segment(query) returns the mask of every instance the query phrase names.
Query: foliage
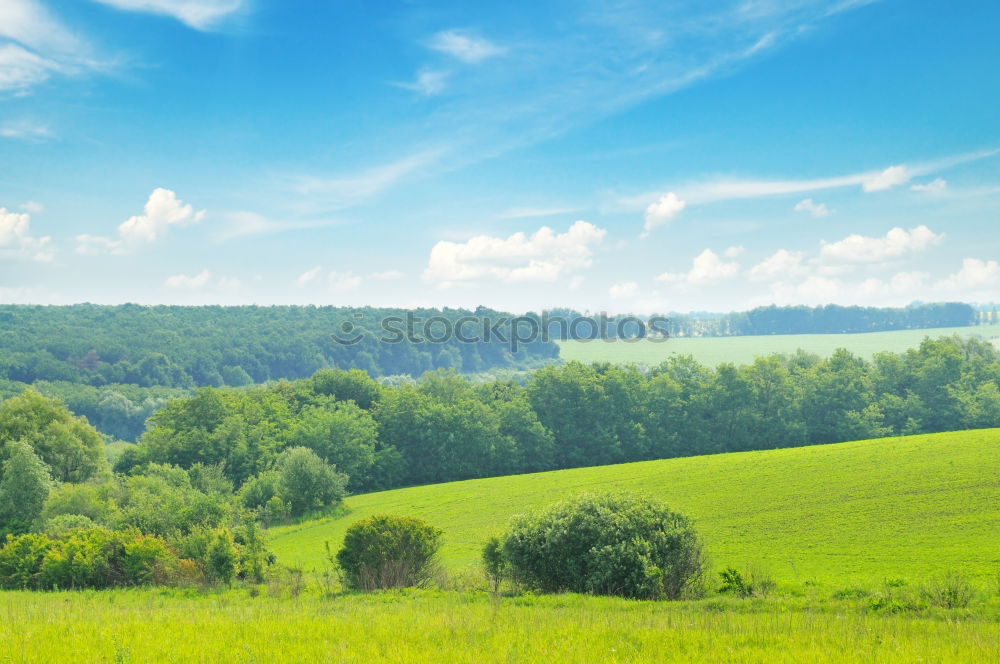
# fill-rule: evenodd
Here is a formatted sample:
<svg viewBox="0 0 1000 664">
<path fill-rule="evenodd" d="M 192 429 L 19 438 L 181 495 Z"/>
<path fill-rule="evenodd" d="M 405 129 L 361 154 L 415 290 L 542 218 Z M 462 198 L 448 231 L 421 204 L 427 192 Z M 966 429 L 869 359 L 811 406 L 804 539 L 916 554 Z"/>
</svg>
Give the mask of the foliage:
<svg viewBox="0 0 1000 664">
<path fill-rule="evenodd" d="M 350 588 L 364 590 L 399 588 L 421 585 L 431 577 L 435 557 L 440 547 L 442 531 L 416 518 L 384 515 L 376 515 L 355 523 L 346 531 L 343 545 L 336 555 L 336 562 L 343 573 L 346 585 Z"/>
<path fill-rule="evenodd" d="M 453 338 L 445 343 L 430 343 L 400 335 L 399 343 L 380 343 L 381 336 L 395 336 L 382 329 L 381 320 L 395 315 L 401 322 L 408 313 L 424 320 L 437 316 L 453 322 L 464 316 L 500 318 L 504 314 L 490 310 L 424 309 L 410 311 L 395 309 L 298 306 L 260 306 L 206 307 L 77 304 L 70 306 L 39 307 L 15 305 L 0 305 L 0 378 L 29 383 L 41 380 L 80 383 L 99 387 L 114 384 L 176 388 L 237 386 L 274 380 L 305 378 L 326 367 L 356 368 L 376 375 L 406 374 L 417 375 L 436 368 L 451 368 L 471 372 L 496 367 L 525 367 L 555 358 L 559 351 L 553 342 L 535 341 L 511 354 L 502 338 L 466 345 Z M 331 334 L 361 335 L 356 344 L 333 342 Z M 509 325 L 500 326 L 505 339 L 509 337 Z M 364 408 L 360 393 L 351 397 Z M 344 323 L 350 323 L 350 334 L 344 334 Z M 423 323 L 414 327 L 422 335 Z M 394 327 L 405 332 L 404 323 Z"/>
<path fill-rule="evenodd" d="M 963 608 L 967 607 L 972 600 L 974 593 L 972 584 L 967 576 L 952 570 L 928 581 L 922 589 L 922 595 L 932 605 L 948 609 Z"/>
<path fill-rule="evenodd" d="M 776 585 L 772 576 L 757 566 L 743 573 L 732 567 L 728 567 L 719 573 L 722 583 L 719 593 L 730 593 L 742 598 L 757 597 L 767 597 Z"/>
<path fill-rule="evenodd" d="M 168 583 L 178 561 L 176 555 L 162 539 L 134 531 L 114 531 L 104 528 L 76 528 L 64 532 L 58 537 L 40 534 L 28 534 L 17 537 L 9 536 L 0 552 L 0 589 L 51 589 L 104 588 Z"/>
<path fill-rule="evenodd" d="M 623 493 L 589 494 L 559 502 L 540 512 L 515 518 L 503 541 L 503 556 L 515 578 L 529 587 L 545 592 L 570 591 L 648 599 L 677 599 L 696 586 L 702 576 L 704 565 L 700 540 L 686 517 L 649 498 Z"/>
<path fill-rule="evenodd" d="M 333 466 L 325 462 L 313 451 L 304 447 L 297 447 L 286 450 L 279 456 L 275 465 L 279 496 L 288 507 L 292 516 L 299 516 L 309 511 L 325 508 L 340 503 L 346 495 L 347 476 L 337 472 Z"/>
<path fill-rule="evenodd" d="M 40 517 L 51 486 L 51 481 L 48 468 L 27 443 L 19 441 L 7 441 L 6 446 L 6 459 L 3 463 L 0 479 L 0 537 L 7 533 L 22 534 L 28 531 L 33 524 Z"/>
<path fill-rule="evenodd" d="M 20 440 L 29 445 L 49 468 L 53 478 L 61 482 L 80 482 L 92 477 L 106 466 L 102 438 L 83 418 L 75 417 L 58 401 L 44 397 L 32 388 L 0 404 L 0 463 L 6 458 L 10 448 L 2 444 Z"/>
</svg>

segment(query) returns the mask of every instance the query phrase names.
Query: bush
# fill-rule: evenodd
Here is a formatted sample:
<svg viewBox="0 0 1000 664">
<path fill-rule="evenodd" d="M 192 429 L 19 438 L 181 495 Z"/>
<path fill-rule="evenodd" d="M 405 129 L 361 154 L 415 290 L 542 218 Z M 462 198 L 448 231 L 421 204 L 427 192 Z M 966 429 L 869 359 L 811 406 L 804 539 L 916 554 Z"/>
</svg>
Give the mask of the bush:
<svg viewBox="0 0 1000 664">
<path fill-rule="evenodd" d="M 382 515 L 377 515 L 357 522 L 347 529 L 342 547 L 336 555 L 336 562 L 343 573 L 346 587 L 358 590 L 366 590 L 400 588 L 425 584 L 433 575 L 435 558 L 440 546 L 442 531 L 416 518 Z"/>
<path fill-rule="evenodd" d="M 720 593 L 730 593 L 742 598 L 757 597 L 767 597 L 776 585 L 771 575 L 759 567 L 753 567 L 743 573 L 734 568 L 730 567 L 719 573 L 723 583 L 719 590 Z"/>
<path fill-rule="evenodd" d="M 491 586 L 494 593 L 498 592 L 502 583 L 509 575 L 509 566 L 503 552 L 503 541 L 498 536 L 493 536 L 487 540 L 483 547 L 482 554 L 482 558 L 483 566 Z"/>
<path fill-rule="evenodd" d="M 56 540 L 40 533 L 8 538 L 6 544 L 0 551 L 0 587 L 8 589 L 105 588 L 168 583 L 178 563 L 177 556 L 163 540 L 134 531 L 112 531 L 104 528 L 74 529 Z"/>
<path fill-rule="evenodd" d="M 950 609 L 967 607 L 970 603 L 974 593 L 972 585 L 966 576 L 953 571 L 948 571 L 943 575 L 928 582 L 921 587 L 921 595 L 929 603 L 938 607 Z"/>
<path fill-rule="evenodd" d="M 516 518 L 503 541 L 503 555 L 509 565 L 513 577 L 528 587 L 544 592 L 570 591 L 648 599 L 675 599 L 697 591 L 704 567 L 701 543 L 687 518 L 648 498 L 621 493 L 586 495 L 557 503 L 541 513 Z"/>
</svg>

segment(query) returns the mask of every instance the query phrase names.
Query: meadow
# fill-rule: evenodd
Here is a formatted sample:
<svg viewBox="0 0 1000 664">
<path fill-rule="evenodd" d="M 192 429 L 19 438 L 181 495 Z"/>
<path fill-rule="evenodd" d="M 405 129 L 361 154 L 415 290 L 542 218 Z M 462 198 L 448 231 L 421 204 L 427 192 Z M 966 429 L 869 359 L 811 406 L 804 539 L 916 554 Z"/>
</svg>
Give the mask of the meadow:
<svg viewBox="0 0 1000 664">
<path fill-rule="evenodd" d="M 323 662 L 551 662 L 588 664 L 594 662 L 990 662 L 1000 657 L 1000 628 L 995 617 L 976 616 L 962 610 L 927 612 L 917 615 L 886 615 L 869 611 L 850 601 L 742 600 L 711 599 L 692 602 L 657 603 L 573 595 L 493 597 L 485 593 L 430 591 L 387 592 L 367 595 L 251 597 L 244 589 L 203 595 L 155 590 L 66 593 L 0 593 L 0 662 L 112 662 L 119 664 L 146 662 L 280 663 Z"/>
<path fill-rule="evenodd" d="M 726 454 L 575 469 L 413 487 L 348 497 L 341 514 L 271 530 L 271 548 L 283 563 L 318 571 L 326 566 L 324 543 L 337 548 L 346 528 L 356 520 L 379 512 L 419 517 L 445 530 L 442 561 L 451 572 L 463 575 L 476 567 L 483 540 L 506 525 L 511 516 L 578 492 L 620 489 L 646 492 L 693 518 L 715 567 L 764 565 L 778 581 L 795 587 L 818 586 L 834 591 L 852 584 L 876 586 L 886 579 L 917 581 L 947 570 L 959 570 L 987 584 L 1000 570 L 1000 428 L 764 451 Z"/>
<path fill-rule="evenodd" d="M 830 356 L 837 348 L 844 348 L 867 359 L 879 351 L 901 352 L 918 346 L 923 339 L 956 334 L 964 336 L 979 336 L 1000 345 L 1000 324 L 967 327 L 921 329 L 849 334 L 816 334 L 710 337 L 681 337 L 664 340 L 602 341 L 559 341 L 560 358 L 566 361 L 601 362 L 654 366 L 674 354 L 693 356 L 700 363 L 712 366 L 727 362 L 742 364 L 751 363 L 755 357 L 775 353 L 793 353 L 798 349 L 825 357 Z"/>
</svg>

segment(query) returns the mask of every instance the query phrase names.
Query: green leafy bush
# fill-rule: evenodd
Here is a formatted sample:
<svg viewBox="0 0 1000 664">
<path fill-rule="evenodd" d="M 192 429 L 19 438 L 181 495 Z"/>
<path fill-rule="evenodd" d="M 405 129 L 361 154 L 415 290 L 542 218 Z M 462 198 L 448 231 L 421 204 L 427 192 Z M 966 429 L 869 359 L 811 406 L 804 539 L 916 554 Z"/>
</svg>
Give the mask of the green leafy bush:
<svg viewBox="0 0 1000 664">
<path fill-rule="evenodd" d="M 921 595 L 930 604 L 938 607 L 950 609 L 967 607 L 970 603 L 974 594 L 973 586 L 967 576 L 954 571 L 948 571 L 942 575 L 927 582 L 921 587 Z"/>
<path fill-rule="evenodd" d="M 357 522 L 346 530 L 343 546 L 334 558 L 344 576 L 345 585 L 350 588 L 360 590 L 388 589 L 415 586 L 426 583 L 433 575 L 435 558 L 440 547 L 442 531 L 416 518 L 384 515 L 377 515 Z"/>
<path fill-rule="evenodd" d="M 759 567 L 753 567 L 745 572 L 741 572 L 735 568 L 729 567 L 719 573 L 723 584 L 719 589 L 719 593 L 730 593 L 742 598 L 757 597 L 767 597 L 776 585 L 771 575 Z"/>
<path fill-rule="evenodd" d="M 503 540 L 503 554 L 514 578 L 529 587 L 545 592 L 569 591 L 650 599 L 675 599 L 697 591 L 704 567 L 701 543 L 688 518 L 653 500 L 623 492 L 598 495 L 586 495 L 560 502 L 539 513 L 516 518 Z"/>
</svg>

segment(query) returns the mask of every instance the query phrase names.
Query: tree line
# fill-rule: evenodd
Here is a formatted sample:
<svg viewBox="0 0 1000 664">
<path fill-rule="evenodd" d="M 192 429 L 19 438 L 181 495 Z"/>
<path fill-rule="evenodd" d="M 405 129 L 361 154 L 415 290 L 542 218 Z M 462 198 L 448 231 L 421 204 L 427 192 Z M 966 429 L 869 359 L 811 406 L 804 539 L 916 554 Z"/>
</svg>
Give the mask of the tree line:
<svg viewBox="0 0 1000 664">
<path fill-rule="evenodd" d="M 905 353 L 880 352 L 869 361 L 840 349 L 827 359 L 804 353 L 763 357 L 748 365 L 707 367 L 686 356 L 674 356 L 652 369 L 572 362 L 538 368 L 523 385 L 511 380 L 475 384 L 451 371 L 436 371 L 397 387 L 386 387 L 359 370 L 323 370 L 308 379 L 243 390 L 202 389 L 190 398 L 172 400 L 152 417 L 141 441 L 118 458 L 116 470 L 126 473 L 150 463 L 188 467 L 218 465 L 237 488 L 260 476 L 286 448 L 304 447 L 349 476 L 349 489 L 359 491 L 545 470 L 694 455 L 766 449 L 920 433 L 1000 426 L 1000 354 L 989 342 L 955 337 L 929 339 Z"/>
</svg>

